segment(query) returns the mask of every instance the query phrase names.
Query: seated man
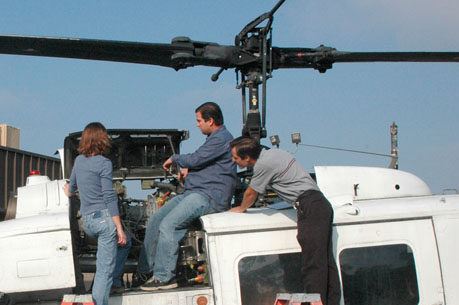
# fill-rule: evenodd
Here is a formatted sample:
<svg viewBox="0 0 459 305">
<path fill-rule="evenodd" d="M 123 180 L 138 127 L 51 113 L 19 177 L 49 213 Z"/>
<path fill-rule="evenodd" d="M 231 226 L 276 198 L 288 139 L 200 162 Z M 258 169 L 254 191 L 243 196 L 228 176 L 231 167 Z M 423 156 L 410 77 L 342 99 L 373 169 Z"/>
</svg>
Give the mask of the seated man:
<svg viewBox="0 0 459 305">
<path fill-rule="evenodd" d="M 185 176 L 184 193 L 176 196 L 170 200 L 155 214 L 148 220 L 144 243 L 139 259 L 138 270 L 140 277 L 152 272 L 153 276 L 141 286 L 142 290 L 150 291 L 177 287 L 175 276 L 175 269 L 178 256 L 179 242 L 185 235 L 189 224 L 203 215 L 225 211 L 229 209 L 234 188 L 236 184 L 236 165 L 232 162 L 229 144 L 233 137 L 223 124 L 223 116 L 219 106 L 211 102 L 207 102 L 198 107 L 195 112 L 196 114 L 197 126 L 203 134 L 207 136 L 205 143 L 197 149 L 194 153 L 171 156 L 163 165 L 164 170 L 169 170 L 173 162 L 182 168 L 181 175 Z"/>
</svg>

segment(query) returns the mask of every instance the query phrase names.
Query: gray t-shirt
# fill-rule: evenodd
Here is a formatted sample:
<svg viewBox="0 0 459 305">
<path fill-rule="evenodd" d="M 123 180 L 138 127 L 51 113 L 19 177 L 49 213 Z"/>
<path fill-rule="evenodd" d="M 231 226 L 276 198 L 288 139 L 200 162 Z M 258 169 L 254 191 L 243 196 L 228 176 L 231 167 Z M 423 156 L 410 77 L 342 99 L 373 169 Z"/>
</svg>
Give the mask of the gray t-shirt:
<svg viewBox="0 0 459 305">
<path fill-rule="evenodd" d="M 253 175 L 250 183 L 250 187 L 260 194 L 264 194 L 268 185 L 278 194 L 280 198 L 289 202 L 295 202 L 302 193 L 308 190 L 319 190 L 318 186 L 311 177 L 296 160 L 292 155 L 285 151 L 273 148 L 268 150 L 262 150 L 260 155 L 253 169 Z"/>
</svg>

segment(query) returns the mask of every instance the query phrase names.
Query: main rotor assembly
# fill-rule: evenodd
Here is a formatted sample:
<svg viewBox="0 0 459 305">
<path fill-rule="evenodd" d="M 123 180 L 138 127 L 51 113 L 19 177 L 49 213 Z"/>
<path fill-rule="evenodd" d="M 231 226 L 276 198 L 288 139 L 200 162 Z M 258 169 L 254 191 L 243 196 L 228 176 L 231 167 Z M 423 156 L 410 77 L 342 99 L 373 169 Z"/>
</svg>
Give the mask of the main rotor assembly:
<svg viewBox="0 0 459 305">
<path fill-rule="evenodd" d="M 211 78 L 215 82 L 224 70 L 235 69 L 237 77 L 237 88 L 241 90 L 243 126 L 242 134 L 259 139 L 266 137 L 266 102 L 267 80 L 272 77 L 273 70 L 288 68 L 311 68 L 323 73 L 332 68 L 334 63 L 357 62 L 459 62 L 459 52 L 344 52 L 322 45 L 316 48 L 272 47 L 272 26 L 275 13 L 286 0 L 279 0 L 271 10 L 262 14 L 247 24 L 235 38 L 234 45 L 221 45 L 210 42 L 194 41 L 187 37 L 175 37 L 170 44 L 101 40 L 72 38 L 60 38 L 0 35 L 0 54 L 7 54 L 85 59 L 156 65 L 172 68 L 178 70 L 196 66 L 209 66 L 220 68 Z M 259 86 L 261 85 L 261 108 L 259 100 Z"/>
</svg>

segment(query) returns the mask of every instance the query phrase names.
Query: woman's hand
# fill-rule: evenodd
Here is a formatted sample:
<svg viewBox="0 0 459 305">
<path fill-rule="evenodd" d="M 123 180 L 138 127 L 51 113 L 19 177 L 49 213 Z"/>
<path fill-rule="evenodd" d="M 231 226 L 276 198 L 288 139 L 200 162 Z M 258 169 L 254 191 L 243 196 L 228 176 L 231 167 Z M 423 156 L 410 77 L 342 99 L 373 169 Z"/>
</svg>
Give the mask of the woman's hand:
<svg viewBox="0 0 459 305">
<path fill-rule="evenodd" d="M 117 241 L 118 245 L 123 246 L 125 246 L 127 242 L 127 238 L 125 232 L 124 232 L 120 217 L 119 215 L 115 216 L 112 216 L 112 219 L 115 225 L 117 234 Z"/>
<path fill-rule="evenodd" d="M 125 233 L 123 229 L 122 228 L 120 229 L 117 228 L 118 245 L 123 246 L 125 246 L 127 242 L 127 238 Z"/>
<path fill-rule="evenodd" d="M 68 182 L 67 181 L 64 185 L 63 189 L 66 196 L 69 197 L 73 196 L 75 194 L 71 192 L 70 191 L 70 186 Z"/>
</svg>

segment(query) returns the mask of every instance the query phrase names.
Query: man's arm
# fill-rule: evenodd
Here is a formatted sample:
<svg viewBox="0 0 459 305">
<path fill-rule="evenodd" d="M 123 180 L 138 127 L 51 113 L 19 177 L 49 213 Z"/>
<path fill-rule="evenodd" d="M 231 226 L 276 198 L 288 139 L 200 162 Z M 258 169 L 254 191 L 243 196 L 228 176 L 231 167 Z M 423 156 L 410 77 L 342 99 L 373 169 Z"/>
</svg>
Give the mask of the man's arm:
<svg viewBox="0 0 459 305">
<path fill-rule="evenodd" d="M 169 158 L 164 162 L 162 166 L 165 171 L 168 171 L 172 165 L 173 163 L 173 161 L 171 157 Z"/>
<path fill-rule="evenodd" d="M 230 142 L 219 136 L 210 138 L 201 146 L 193 153 L 188 154 L 172 155 L 171 160 L 177 164 L 182 168 L 197 169 L 205 167 L 214 160 L 218 158 L 229 151 L 229 143 Z"/>
<path fill-rule="evenodd" d="M 186 177 L 188 174 L 188 168 L 180 168 L 179 171 L 178 176 L 178 180 L 182 182 L 183 182 Z M 173 157 L 170 157 L 164 162 L 162 166 L 165 171 L 167 172 L 171 169 L 170 168 L 174 162 L 172 158 Z"/>
<path fill-rule="evenodd" d="M 228 211 L 232 212 L 241 213 L 246 211 L 249 207 L 251 207 L 257 198 L 258 196 L 258 192 L 257 192 L 253 189 L 249 185 L 244 193 L 243 198 L 241 205 L 233 208 Z"/>
</svg>

